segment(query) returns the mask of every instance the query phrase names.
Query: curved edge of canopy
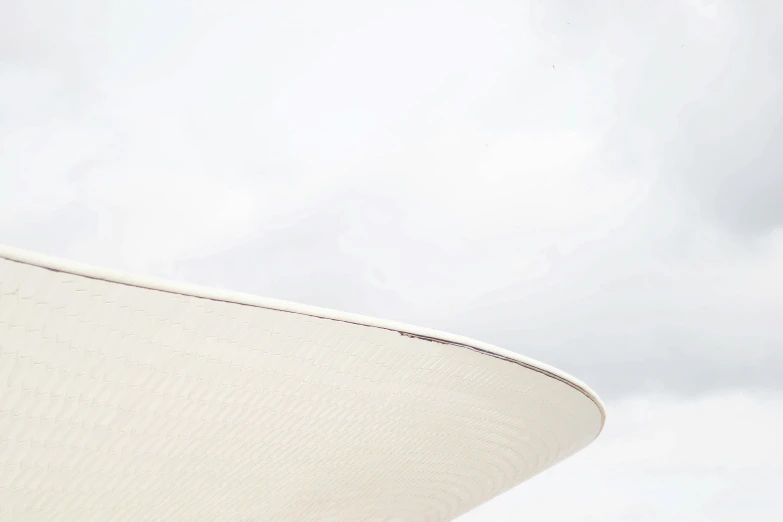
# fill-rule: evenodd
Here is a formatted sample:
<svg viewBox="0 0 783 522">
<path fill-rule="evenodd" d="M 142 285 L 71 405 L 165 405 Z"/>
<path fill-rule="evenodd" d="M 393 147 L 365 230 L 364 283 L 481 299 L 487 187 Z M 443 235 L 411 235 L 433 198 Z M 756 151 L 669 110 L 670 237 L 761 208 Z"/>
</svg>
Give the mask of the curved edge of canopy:
<svg viewBox="0 0 783 522">
<path fill-rule="evenodd" d="M 574 388 L 589 398 L 599 410 L 601 422 L 596 438 L 603 429 L 607 410 L 595 391 L 580 380 L 558 369 L 518 353 L 470 338 L 426 328 L 367 316 L 231 291 L 151 277 L 129 274 L 124 272 L 57 258 L 0 244 L 0 258 L 59 272 L 141 288 L 275 310 L 394 331 L 406 336 L 463 347 L 514 363 L 544 374 Z"/>
</svg>

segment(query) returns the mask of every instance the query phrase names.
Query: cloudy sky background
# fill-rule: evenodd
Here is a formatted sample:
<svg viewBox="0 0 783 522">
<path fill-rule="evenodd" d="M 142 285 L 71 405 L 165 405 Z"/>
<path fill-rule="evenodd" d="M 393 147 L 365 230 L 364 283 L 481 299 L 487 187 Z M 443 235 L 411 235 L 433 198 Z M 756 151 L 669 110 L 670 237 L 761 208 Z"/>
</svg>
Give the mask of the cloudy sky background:
<svg viewBox="0 0 783 522">
<path fill-rule="evenodd" d="M 553 364 L 590 383 L 606 401 L 610 416 L 603 436 L 583 453 L 464 516 L 460 522 L 538 520 L 565 521 L 780 521 L 783 500 L 774 485 L 783 483 L 783 105 L 783 4 L 775 2 L 672 0 L 605 2 L 494 0 L 482 2 L 427 1 L 380 3 L 351 0 L 283 2 L 152 0 L 6 0 L 0 4 L 0 243 L 116 268 L 404 321 L 475 337 Z"/>
</svg>

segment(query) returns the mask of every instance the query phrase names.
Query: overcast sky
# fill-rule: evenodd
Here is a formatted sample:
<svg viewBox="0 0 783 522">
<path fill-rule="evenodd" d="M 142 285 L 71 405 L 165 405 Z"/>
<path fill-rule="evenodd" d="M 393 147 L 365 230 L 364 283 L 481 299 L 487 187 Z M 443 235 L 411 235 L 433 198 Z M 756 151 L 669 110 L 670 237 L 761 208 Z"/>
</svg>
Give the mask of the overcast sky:
<svg viewBox="0 0 783 522">
<path fill-rule="evenodd" d="M 773 485 L 783 481 L 783 177 L 783 2 L 668 0 L 621 2 L 490 0 L 482 2 L 428 1 L 381 3 L 352 0 L 281 2 L 162 0 L 6 0 L 0 2 L 0 243 L 115 268 L 398 320 L 475 337 L 558 366 L 591 384 L 607 402 L 610 416 L 604 434 L 584 452 L 459 519 L 463 521 L 780 521 L 783 500 Z"/>
</svg>

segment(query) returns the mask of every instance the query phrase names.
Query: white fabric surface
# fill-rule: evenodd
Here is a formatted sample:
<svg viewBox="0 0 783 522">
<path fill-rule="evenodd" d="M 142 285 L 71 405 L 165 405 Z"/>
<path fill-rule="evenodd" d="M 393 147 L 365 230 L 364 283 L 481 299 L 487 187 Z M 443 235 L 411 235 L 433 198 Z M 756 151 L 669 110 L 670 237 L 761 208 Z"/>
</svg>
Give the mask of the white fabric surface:
<svg viewBox="0 0 783 522">
<path fill-rule="evenodd" d="M 349 314 L 110 272 L 0 246 L 0 522 L 53 521 L 211 521 L 222 522 L 277 521 L 447 521 L 557 463 L 589 444 L 600 432 L 604 418 L 603 405 L 585 385 L 555 369 L 489 345 L 451 335 Z"/>
</svg>

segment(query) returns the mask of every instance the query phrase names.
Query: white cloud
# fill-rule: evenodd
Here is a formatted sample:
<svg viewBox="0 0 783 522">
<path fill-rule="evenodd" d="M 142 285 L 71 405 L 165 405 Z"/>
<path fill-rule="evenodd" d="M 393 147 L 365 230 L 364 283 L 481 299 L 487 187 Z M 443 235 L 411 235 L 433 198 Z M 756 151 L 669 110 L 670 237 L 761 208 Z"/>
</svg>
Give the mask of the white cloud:
<svg viewBox="0 0 783 522">
<path fill-rule="evenodd" d="M 666 520 L 681 522 L 756 520 L 760 522 L 777 520 L 783 508 L 776 484 L 783 480 L 783 458 L 778 448 L 783 432 L 783 396 L 738 393 L 708 396 L 687 401 L 673 397 L 648 397 L 631 399 L 609 404 L 609 419 L 605 430 L 596 443 L 576 456 L 513 490 L 499 496 L 460 518 L 459 522 L 538 520 L 585 522 L 592 521 L 641 521 Z"/>
<path fill-rule="evenodd" d="M 349 0 L 292 6 L 282 3 L 201 2 L 197 6 L 175 1 L 37 3 L 16 1 L 0 6 L 0 241 L 95 263 L 400 319 L 469 334 L 574 371 L 611 399 L 610 423 L 596 447 L 480 510 L 488 519 L 649 520 L 769 520 L 780 511 L 770 485 L 782 478 L 772 443 L 780 434 L 780 398 L 760 394 L 780 389 L 783 289 L 779 192 L 781 161 L 776 130 L 780 109 L 779 7 L 719 0 L 613 5 L 492 1 L 477 7 L 437 1 L 383 8 Z M 675 393 L 672 399 L 651 396 L 661 389 Z M 562 488 L 574 496 L 564 503 Z"/>
</svg>

